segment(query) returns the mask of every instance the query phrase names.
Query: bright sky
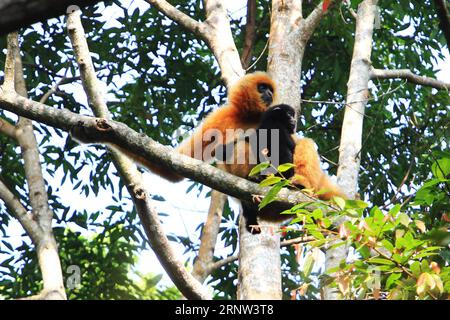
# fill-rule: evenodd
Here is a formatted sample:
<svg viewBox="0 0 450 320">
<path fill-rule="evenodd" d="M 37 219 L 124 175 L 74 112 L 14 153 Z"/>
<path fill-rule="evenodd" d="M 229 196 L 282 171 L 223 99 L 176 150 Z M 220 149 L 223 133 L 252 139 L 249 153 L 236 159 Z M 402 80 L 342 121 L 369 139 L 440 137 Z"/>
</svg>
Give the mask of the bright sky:
<svg viewBox="0 0 450 320">
<path fill-rule="evenodd" d="M 163 196 L 166 200 L 165 202 L 155 201 L 153 202 L 158 212 L 168 213 L 168 217 L 163 217 L 164 229 L 168 232 L 183 236 L 188 236 L 196 242 L 200 236 L 199 231 L 195 231 L 196 227 L 205 219 L 209 203 L 209 198 L 205 198 L 206 190 L 197 198 L 197 190 L 186 195 L 186 191 L 192 183 L 186 180 L 176 185 L 149 173 L 144 173 L 144 179 L 150 193 Z M 62 178 L 62 171 L 60 171 L 55 178 L 45 177 L 51 183 L 54 191 L 60 186 L 60 190 L 56 191 L 62 200 L 68 205 L 72 205 L 81 210 L 85 209 L 89 212 L 104 211 L 105 203 L 109 203 L 110 195 L 106 192 L 101 192 L 97 198 L 90 196 L 87 200 L 84 195 L 73 192 L 72 185 L 66 182 L 63 186 L 58 185 Z M 140 257 L 138 268 L 141 272 L 165 273 L 152 251 L 146 250 Z M 446 50 L 446 62 L 441 61 L 436 65 L 441 71 L 436 74 L 438 79 L 450 82 L 450 58 Z M 245 15 L 245 7 L 246 1 L 242 0 L 225 1 L 233 16 Z M 20 236 L 22 229 L 16 221 L 8 229 L 8 233 L 11 237 L 11 242 L 15 245 L 20 244 Z M 106 27 L 116 24 L 114 19 L 120 14 L 115 10 L 111 8 L 104 10 L 103 14 L 107 23 Z M 126 0 L 130 5 L 130 11 L 138 4 L 143 11 L 149 6 L 144 2 Z M 79 87 L 73 92 L 81 102 L 86 102 L 84 94 Z M 229 250 L 225 249 L 220 242 L 216 249 L 217 254 L 229 254 Z M 181 256 L 184 251 L 184 246 L 174 244 L 176 252 Z M 162 283 L 170 285 L 170 280 L 166 274 Z M 117 81 L 128 81 L 125 77 Z M 237 204 L 233 203 L 233 208 L 237 208 Z"/>
</svg>

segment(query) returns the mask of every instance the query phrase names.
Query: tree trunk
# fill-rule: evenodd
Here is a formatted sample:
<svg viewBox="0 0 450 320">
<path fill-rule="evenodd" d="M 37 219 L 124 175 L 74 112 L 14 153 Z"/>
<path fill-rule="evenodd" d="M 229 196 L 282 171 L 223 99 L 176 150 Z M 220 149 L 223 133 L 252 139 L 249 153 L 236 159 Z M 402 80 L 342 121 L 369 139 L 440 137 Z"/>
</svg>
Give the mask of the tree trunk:
<svg viewBox="0 0 450 320">
<path fill-rule="evenodd" d="M 377 0 L 365 0 L 360 5 L 357 14 L 355 41 L 349 79 L 347 86 L 347 97 L 344 118 L 342 127 L 339 158 L 339 165 L 337 174 L 338 184 L 342 187 L 344 192 L 351 198 L 355 198 L 358 188 L 358 177 L 360 165 L 363 123 L 365 108 L 368 97 L 368 83 L 370 78 L 372 39 Z M 326 255 L 326 270 L 336 267 L 343 260 L 347 258 L 348 248 L 345 246 L 340 246 L 336 248 L 327 250 Z M 335 300 L 341 298 L 336 288 L 325 287 L 323 291 L 323 298 L 327 300 Z M 337 222 L 338 226 L 346 220 L 342 219 Z"/>
</svg>

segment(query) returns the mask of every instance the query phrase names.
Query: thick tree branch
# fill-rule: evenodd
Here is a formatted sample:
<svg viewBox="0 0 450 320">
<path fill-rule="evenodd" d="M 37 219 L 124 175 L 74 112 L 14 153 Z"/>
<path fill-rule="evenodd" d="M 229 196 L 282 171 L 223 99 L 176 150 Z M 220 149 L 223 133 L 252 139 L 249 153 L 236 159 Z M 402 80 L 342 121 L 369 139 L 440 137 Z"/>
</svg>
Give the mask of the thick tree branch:
<svg viewBox="0 0 450 320">
<path fill-rule="evenodd" d="M 251 62 L 252 58 L 252 54 L 254 46 L 256 33 L 256 0 L 247 0 L 247 10 L 245 32 L 244 45 L 243 50 L 241 56 L 241 63 L 244 69 L 247 69 Z"/>
<path fill-rule="evenodd" d="M 245 74 L 241 64 L 238 52 L 233 39 L 226 9 L 222 0 L 205 0 L 204 3 L 207 19 L 203 22 L 197 21 L 188 16 L 177 9 L 165 0 L 145 0 L 162 13 L 191 32 L 199 36 L 209 47 L 213 53 L 220 67 L 222 76 L 227 86 L 230 86 Z"/>
<path fill-rule="evenodd" d="M 448 50 L 450 51 L 450 14 L 449 10 L 447 6 L 448 1 L 446 0 L 434 0 L 434 4 L 435 4 L 438 16 L 439 17 L 441 30 L 442 30 L 446 39 L 447 43 Z"/>
<path fill-rule="evenodd" d="M 450 83 L 446 83 L 433 78 L 422 76 L 417 75 L 413 73 L 409 69 L 387 70 L 378 69 L 372 68 L 370 71 L 370 77 L 372 80 L 377 79 L 404 79 L 411 83 L 420 85 L 424 86 L 428 86 L 437 89 L 444 89 L 448 91 L 450 90 Z"/>
<path fill-rule="evenodd" d="M 143 180 L 141 174 L 131 160 L 123 154 L 115 149 L 108 148 L 112 155 L 113 161 L 117 169 L 124 181 L 136 207 L 138 213 L 150 244 L 164 268 L 172 280 L 185 297 L 191 299 L 210 299 L 210 296 L 197 280 L 192 277 L 186 270 L 182 262 L 178 259 L 164 232 L 157 213 L 151 203 L 147 192 L 143 184 Z M 95 115 L 108 119 L 111 118 L 103 93 L 100 89 L 102 86 L 96 75 L 80 17 L 81 12 L 78 10 L 68 13 L 67 26 L 77 62 L 79 66 L 83 86 Z"/>
<path fill-rule="evenodd" d="M 22 27 L 24 27 L 36 22 L 45 20 L 49 18 L 64 14 L 66 12 L 66 8 L 71 5 L 85 6 L 94 4 L 101 1 L 95 0 L 0 0 L 0 35 L 17 30 Z"/>
<path fill-rule="evenodd" d="M 5 64 L 3 89 L 11 92 L 15 90 L 14 86 L 15 72 L 15 66 L 16 56 L 18 51 L 17 42 L 15 40 L 19 35 L 16 32 L 8 34 L 7 39 L 8 50 L 6 55 Z"/>
<path fill-rule="evenodd" d="M 242 67 L 238 51 L 235 44 L 232 33 L 227 11 L 225 5 L 226 1 L 218 0 L 204 0 L 204 5 L 206 13 L 206 19 L 205 23 L 208 27 L 208 34 L 207 43 L 216 58 L 220 68 L 222 77 L 228 88 L 246 73 Z"/>
<path fill-rule="evenodd" d="M 22 97 L 14 93 L 5 92 L 0 87 L 0 108 L 7 110 L 14 113 L 66 131 L 82 131 L 86 139 L 90 139 L 94 142 L 102 141 L 115 144 L 133 153 L 141 155 L 154 162 L 183 176 L 206 185 L 223 193 L 248 201 L 253 201 L 253 195 L 259 195 L 264 196 L 269 191 L 270 187 L 261 187 L 257 184 L 230 174 L 201 161 L 174 152 L 172 148 L 160 144 L 148 137 L 133 130 L 123 123 L 76 114 L 66 109 L 56 109 Z M 279 205 L 291 206 L 303 202 L 310 202 L 311 198 L 298 191 L 282 189 L 277 197 Z"/>
</svg>

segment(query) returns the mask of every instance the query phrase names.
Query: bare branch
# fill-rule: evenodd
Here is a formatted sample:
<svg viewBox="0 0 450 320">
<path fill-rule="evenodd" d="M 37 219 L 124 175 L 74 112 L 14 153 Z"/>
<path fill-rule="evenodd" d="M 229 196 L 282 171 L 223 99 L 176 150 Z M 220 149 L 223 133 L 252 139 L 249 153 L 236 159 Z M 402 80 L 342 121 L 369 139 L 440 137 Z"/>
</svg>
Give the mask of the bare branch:
<svg viewBox="0 0 450 320">
<path fill-rule="evenodd" d="M 14 32 L 7 35 L 7 44 L 8 48 L 6 56 L 4 74 L 4 78 L 3 89 L 9 91 L 14 91 L 15 63 L 16 55 L 18 51 L 17 44 L 15 40 L 18 36 L 16 32 Z"/>
<path fill-rule="evenodd" d="M 221 70 L 222 77 L 228 87 L 229 87 L 246 73 L 242 67 L 239 55 L 231 32 L 231 28 L 225 4 L 227 2 L 220 0 L 205 0 L 204 4 L 207 18 L 205 23 L 208 27 L 208 35 L 207 42 L 217 60 Z"/>
<path fill-rule="evenodd" d="M 362 144 L 363 123 L 365 110 L 368 99 L 368 84 L 370 77 L 370 61 L 372 49 L 374 23 L 377 8 L 376 7 L 378 0 L 365 0 L 359 5 L 357 16 L 354 45 L 349 78 L 347 85 L 347 92 L 346 105 L 342 127 L 339 157 L 339 165 L 337 175 L 338 183 L 346 194 L 351 198 L 355 198 L 358 190 L 358 177 L 360 166 L 360 155 Z M 326 252 L 326 260 L 325 265 L 327 270 L 335 268 L 346 258 L 348 251 L 347 245 L 338 247 L 328 248 Z M 334 288 L 326 286 L 323 291 L 323 297 L 327 300 L 335 300 L 340 298 L 339 292 Z M 343 217 L 336 221 L 336 225 L 343 223 L 347 217 Z M 332 241 L 328 244 L 332 245 L 336 242 Z"/>
<path fill-rule="evenodd" d="M 434 4 L 435 4 L 438 16 L 439 17 L 441 30 L 442 30 L 446 39 L 447 43 L 448 50 L 450 50 L 450 13 L 447 6 L 447 0 L 434 0 Z"/>
<path fill-rule="evenodd" d="M 0 35 L 17 30 L 22 27 L 28 26 L 30 24 L 63 14 L 66 12 L 66 8 L 71 5 L 85 6 L 94 4 L 101 1 L 95 0 L 28 0 L 24 1 L 10 0 L 0 0 L 0 16 L 2 17 L 0 20 Z"/>
<path fill-rule="evenodd" d="M 228 17 L 223 1 L 219 0 L 205 0 L 204 4 L 207 18 L 205 22 L 200 22 L 193 19 L 177 9 L 165 0 L 145 0 L 162 13 L 188 30 L 199 36 L 209 47 L 212 51 L 220 67 L 222 73 L 222 77 L 228 87 L 245 74 L 241 64 L 238 52 L 234 42 Z"/>
<path fill-rule="evenodd" d="M 63 279 L 56 241 L 52 232 L 52 223 L 53 213 L 49 207 L 47 193 L 40 163 L 40 155 L 36 138 L 33 129 L 32 121 L 24 117 L 20 117 L 17 126 L 16 135 L 16 139 L 20 147 L 22 156 L 24 163 L 25 175 L 29 191 L 28 194 L 32 210 L 33 219 L 37 222 L 42 231 L 39 237 L 32 238 L 35 244 L 39 263 L 43 279 L 44 291 L 56 293 L 47 296 L 47 298 L 58 299 L 66 299 Z M 16 32 L 13 37 L 8 37 L 8 51 L 16 51 L 10 55 L 14 56 L 14 88 L 18 95 L 27 98 L 27 91 L 23 74 L 23 68 L 19 48 L 18 35 Z"/>
<path fill-rule="evenodd" d="M 43 95 L 39 101 L 39 102 L 44 104 L 51 96 L 52 95 L 58 91 L 59 86 L 81 79 L 80 78 L 79 76 L 75 77 L 68 77 L 64 76 L 59 80 Z"/>
<path fill-rule="evenodd" d="M 208 34 L 207 28 L 205 27 L 204 23 L 195 20 L 182 12 L 173 6 L 165 0 L 145 0 L 159 11 L 168 17 L 172 20 L 191 32 L 199 36 L 206 41 Z"/>
<path fill-rule="evenodd" d="M 196 260 L 193 266 L 193 276 L 201 282 L 203 282 L 210 273 L 209 267 L 213 262 L 215 248 L 224 206 L 226 199 L 226 195 L 213 190 L 211 194 L 211 201 L 207 219 L 202 230 L 200 249 Z"/>
<path fill-rule="evenodd" d="M 247 20 L 245 30 L 244 47 L 241 56 L 241 63 L 244 69 L 247 69 L 250 63 L 252 58 L 252 54 L 254 46 L 256 33 L 256 0 L 247 0 Z"/>
<path fill-rule="evenodd" d="M 372 68 L 370 71 L 370 79 L 403 79 L 407 80 L 407 82 L 415 84 L 424 86 L 428 86 L 437 89 L 443 89 L 449 91 L 450 89 L 450 83 L 446 83 L 442 81 L 432 78 L 423 76 L 415 75 L 411 70 L 407 69 L 389 70 L 385 70 Z"/>
<path fill-rule="evenodd" d="M 309 242 L 316 240 L 315 237 L 311 236 L 303 236 L 283 241 L 280 243 L 280 247 L 284 247 L 293 245 L 294 244 L 304 243 Z M 230 256 L 216 262 L 210 266 L 209 273 L 210 273 L 226 265 L 227 264 L 235 261 L 239 259 L 237 255 L 235 256 Z"/>
<path fill-rule="evenodd" d="M 40 228 L 35 220 L 33 220 L 32 213 L 28 213 L 26 209 L 20 201 L 2 180 L 0 178 L 0 199 L 4 201 L 5 204 L 10 211 L 13 215 L 21 224 L 34 243 L 37 243 L 40 238 L 42 237 L 43 233 L 42 229 Z"/>
<path fill-rule="evenodd" d="M 130 159 L 122 153 L 115 149 L 109 148 L 109 150 L 112 154 L 114 164 L 124 181 L 135 205 L 148 239 L 159 260 L 172 280 L 185 297 L 192 299 L 210 299 L 210 296 L 196 279 L 186 271 L 182 262 L 178 259 L 164 232 L 157 213 L 151 204 L 149 196 L 143 184 L 142 175 Z M 85 34 L 80 17 L 80 12 L 79 10 L 68 13 L 67 26 L 77 62 L 79 66 L 83 86 L 95 115 L 100 116 L 107 119 L 111 118 L 103 93 L 100 89 L 101 83 L 96 76 Z"/>
<path fill-rule="evenodd" d="M 12 124 L 7 121 L 8 120 L 2 119 L 0 117 L 0 133 L 4 134 L 9 137 L 13 139 L 16 139 L 16 127 Z"/>
<path fill-rule="evenodd" d="M 323 16 L 327 13 L 323 11 L 323 2 L 322 0 L 308 16 L 304 21 L 303 25 L 302 26 L 302 38 L 304 41 L 308 41 L 311 36 L 323 17 Z M 328 9 L 327 12 L 333 7 L 339 5 L 342 0 L 333 0 Z"/>
</svg>

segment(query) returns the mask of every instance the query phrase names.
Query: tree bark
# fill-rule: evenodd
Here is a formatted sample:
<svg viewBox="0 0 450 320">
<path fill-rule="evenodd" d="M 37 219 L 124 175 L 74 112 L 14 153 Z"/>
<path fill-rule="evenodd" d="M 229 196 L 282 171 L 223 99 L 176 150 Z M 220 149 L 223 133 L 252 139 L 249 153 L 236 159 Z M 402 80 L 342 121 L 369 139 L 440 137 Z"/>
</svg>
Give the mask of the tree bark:
<svg viewBox="0 0 450 320">
<path fill-rule="evenodd" d="M 49 208 L 47 192 L 40 162 L 40 156 L 37 141 L 33 129 L 32 121 L 24 117 L 20 117 L 15 130 L 15 137 L 20 147 L 24 165 L 26 179 L 28 186 L 28 193 L 32 209 L 31 216 L 31 221 L 22 211 L 19 221 L 24 224 L 24 227 L 29 233 L 36 246 L 38 260 L 43 280 L 43 293 L 41 297 L 47 299 L 66 299 L 63 276 L 56 243 L 52 230 L 52 225 L 53 213 Z M 17 33 L 12 33 L 8 35 L 8 48 L 5 72 L 5 88 L 12 92 L 16 92 L 23 97 L 27 98 L 27 92 L 23 74 L 22 62 L 21 60 Z M 14 82 L 12 87 L 10 81 Z"/>
<path fill-rule="evenodd" d="M 142 176 L 133 163 L 128 157 L 113 148 L 109 148 L 116 168 L 123 179 L 132 198 L 151 247 L 154 251 L 160 262 L 173 282 L 185 297 L 191 299 L 211 299 L 210 295 L 201 284 L 188 273 L 183 264 L 177 257 L 164 232 L 157 213 L 151 203 L 148 193 L 143 184 Z M 104 96 L 105 93 L 101 91 L 102 86 L 96 75 L 80 16 L 81 12 L 77 9 L 67 14 L 67 27 L 74 51 L 76 59 L 80 69 L 80 73 L 84 90 L 88 98 L 89 103 L 95 115 L 108 119 L 111 118 Z"/>
<path fill-rule="evenodd" d="M 338 183 L 346 194 L 351 198 L 355 198 L 358 188 L 358 173 L 359 175 L 363 122 L 365 109 L 368 99 L 368 83 L 370 78 L 372 39 L 377 0 L 364 0 L 359 6 L 357 14 L 355 39 L 349 79 L 347 85 L 347 97 L 343 123 L 342 127 L 340 147 L 339 152 L 339 163 L 337 175 Z M 326 251 L 326 270 L 336 267 L 341 261 L 346 259 L 348 251 L 347 246 L 340 246 Z M 323 291 L 323 298 L 327 300 L 335 300 L 341 298 L 335 288 L 325 287 Z M 338 224 L 342 223 L 346 220 L 342 219 L 336 223 Z"/>
<path fill-rule="evenodd" d="M 82 6 L 91 5 L 101 1 L 98 0 L 0 0 L 0 35 L 6 34 L 6 33 L 18 30 L 20 28 L 25 27 L 39 21 L 43 21 L 53 17 L 65 14 L 68 6 L 73 5 Z"/>
</svg>

